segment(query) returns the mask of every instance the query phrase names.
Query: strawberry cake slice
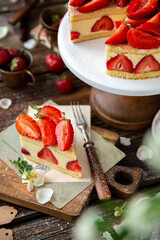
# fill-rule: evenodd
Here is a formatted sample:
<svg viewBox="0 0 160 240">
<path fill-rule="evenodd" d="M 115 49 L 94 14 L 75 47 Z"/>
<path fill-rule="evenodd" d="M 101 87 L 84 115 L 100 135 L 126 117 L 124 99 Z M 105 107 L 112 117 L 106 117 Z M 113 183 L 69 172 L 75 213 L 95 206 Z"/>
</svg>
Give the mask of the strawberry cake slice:
<svg viewBox="0 0 160 240">
<path fill-rule="evenodd" d="M 102 37 L 109 36 L 114 32 L 115 32 L 115 21 L 123 20 L 126 14 L 127 5 L 129 1 L 130 0 L 116 0 L 115 2 L 110 0 L 91 0 L 86 2 L 85 0 L 70 0 L 69 3 L 69 10 L 70 32 L 71 41 L 74 43 L 82 41 L 94 39 Z"/>
<path fill-rule="evenodd" d="M 116 22 L 117 30 L 115 33 L 106 40 L 106 73 L 109 75 L 122 78 L 131 79 L 142 79 L 149 78 L 160 77 L 160 12 L 157 10 L 158 4 L 157 0 L 132 0 L 130 3 L 126 13 L 127 17 L 122 21 Z"/>
<path fill-rule="evenodd" d="M 19 115 L 16 120 L 15 126 L 20 135 L 21 149 L 24 158 L 31 161 L 47 166 L 61 172 L 73 176 L 71 177 L 80 178 L 82 174 L 81 168 L 79 165 L 73 144 L 73 136 L 74 134 L 72 125 L 70 120 L 64 118 L 62 113 L 56 108 L 51 106 L 44 106 L 43 108 L 39 108 L 35 106 L 33 106 L 37 111 L 36 118 L 38 119 L 37 121 L 28 115 Z"/>
</svg>

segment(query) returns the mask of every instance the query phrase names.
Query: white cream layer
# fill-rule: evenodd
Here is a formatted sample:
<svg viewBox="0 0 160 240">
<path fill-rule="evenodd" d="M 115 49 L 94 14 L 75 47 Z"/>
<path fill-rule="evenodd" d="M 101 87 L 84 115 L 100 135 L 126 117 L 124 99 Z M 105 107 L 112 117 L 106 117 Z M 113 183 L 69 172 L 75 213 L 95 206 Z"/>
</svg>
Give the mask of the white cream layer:
<svg viewBox="0 0 160 240">
<path fill-rule="evenodd" d="M 59 166 L 66 169 L 66 165 L 69 161 L 76 160 L 78 160 L 77 159 L 73 146 L 68 150 L 66 151 L 61 151 L 58 147 L 57 145 L 53 145 L 46 148 L 50 149 L 53 154 L 57 160 Z M 29 157 L 30 156 L 34 158 L 37 158 L 42 161 L 44 161 L 44 160 L 40 158 L 39 159 L 37 155 L 39 151 L 41 151 L 44 147 L 43 142 L 40 140 L 35 140 L 24 136 L 20 136 L 21 146 L 21 147 L 26 149 L 30 153 Z M 26 156 L 28 155 L 23 155 Z M 51 161 L 50 163 L 52 163 Z"/>
<path fill-rule="evenodd" d="M 107 31 L 102 30 L 97 32 L 91 32 L 91 29 L 98 19 L 99 20 L 102 16 L 98 17 L 96 17 L 89 19 L 74 21 L 70 21 L 70 31 L 76 31 L 80 33 L 80 37 L 87 36 L 85 35 L 90 35 L 101 32 L 107 32 L 107 33 L 112 31 L 116 29 L 115 26 L 115 21 L 119 21 L 124 19 L 125 18 L 125 14 L 116 15 L 118 14 L 114 15 L 103 15 L 103 16 L 107 16 L 111 18 L 113 22 L 114 26 L 115 27 L 111 30 L 105 30 Z"/>
<path fill-rule="evenodd" d="M 139 61 L 143 58 L 148 55 L 153 55 L 153 56 L 160 64 L 160 53 L 158 53 L 150 54 L 150 53 L 145 55 L 143 54 L 125 53 L 118 53 L 112 52 L 107 50 L 106 53 L 106 62 L 112 58 L 113 57 L 117 56 L 119 54 L 125 55 L 133 64 L 134 69 L 135 68 Z"/>
</svg>

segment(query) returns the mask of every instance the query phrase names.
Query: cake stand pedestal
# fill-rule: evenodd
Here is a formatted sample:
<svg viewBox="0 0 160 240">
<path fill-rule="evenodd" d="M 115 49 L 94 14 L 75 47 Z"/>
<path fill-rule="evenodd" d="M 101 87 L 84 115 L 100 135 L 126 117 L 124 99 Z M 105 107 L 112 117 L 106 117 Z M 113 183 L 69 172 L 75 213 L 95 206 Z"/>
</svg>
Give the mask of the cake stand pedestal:
<svg viewBox="0 0 160 240">
<path fill-rule="evenodd" d="M 127 130 L 136 130 L 149 127 L 154 116 L 160 107 L 160 78 L 139 80 L 135 80 L 123 79 L 109 76 L 105 74 L 105 43 L 106 38 L 102 38 L 73 44 L 70 39 L 69 32 L 69 26 L 68 13 L 66 13 L 60 25 L 58 36 L 58 42 L 59 50 L 63 60 L 68 68 L 80 79 L 92 86 L 90 99 L 93 110 L 98 117 L 108 124 L 114 127 Z"/>
<path fill-rule="evenodd" d="M 127 130 L 137 130 L 146 128 L 150 126 L 153 118 L 158 110 L 160 109 L 160 95 L 146 96 L 124 96 L 102 91 L 93 87 L 91 90 L 91 97 L 90 95 L 91 104 L 96 115 L 103 121 L 109 125 L 116 128 Z"/>
</svg>

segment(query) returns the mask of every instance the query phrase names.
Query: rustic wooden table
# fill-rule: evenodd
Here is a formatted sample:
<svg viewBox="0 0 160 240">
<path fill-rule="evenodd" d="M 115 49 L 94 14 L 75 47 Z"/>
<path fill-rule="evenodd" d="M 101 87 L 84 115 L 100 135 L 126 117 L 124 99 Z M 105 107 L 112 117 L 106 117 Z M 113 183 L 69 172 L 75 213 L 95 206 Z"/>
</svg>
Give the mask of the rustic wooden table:
<svg viewBox="0 0 160 240">
<path fill-rule="evenodd" d="M 79 100 L 81 104 L 89 104 L 90 100 L 90 91 L 91 87 L 83 82 L 75 76 L 66 68 L 67 74 L 73 79 L 73 91 L 69 94 L 63 95 L 58 92 L 55 87 L 55 81 L 61 76 L 49 71 L 45 64 L 45 55 L 51 51 L 39 43 L 37 45 L 31 52 L 33 56 L 33 63 L 30 69 L 36 78 L 36 84 L 33 86 L 26 86 L 20 89 L 11 89 L 6 87 L 2 79 L 0 79 L 0 98 L 6 97 L 12 99 L 13 102 L 11 107 L 7 110 L 0 109 L 0 132 L 15 122 L 16 117 L 27 109 L 28 105 L 35 104 L 39 105 L 50 99 L 61 105 L 69 104 L 73 100 Z M 34 239 L 50 239 L 59 240 L 63 239 L 67 240 L 72 239 L 72 228 L 74 224 L 63 220 L 28 209 L 0 200 L 0 205 L 7 205 L 14 206 L 18 211 L 16 218 L 10 224 L 0 227 L 4 227 L 12 229 L 14 233 L 14 239 L 25 239 L 29 240 Z M 8 18 L 26 1 L 20 0 L 13 4 L 11 0 L 0 0 L 0 25 L 9 25 L 9 33 L 7 37 L 0 41 L 0 46 L 8 48 L 23 47 L 23 43 L 20 39 L 19 28 L 20 22 L 13 26 L 8 23 Z M 130 137 L 132 144 L 130 147 L 125 147 L 119 144 L 117 144 L 120 149 L 125 152 L 127 157 L 119 164 L 124 165 L 133 166 L 133 161 L 135 166 L 145 167 L 136 157 L 136 153 L 137 149 L 141 144 L 144 131 L 140 131 L 134 132 L 119 130 L 110 127 L 97 118 L 92 111 L 92 125 L 98 126 L 116 132 L 121 136 Z M 45 6 L 49 6 L 55 2 L 54 0 L 50 1 L 50 0 L 43 3 L 39 3 L 35 6 L 32 9 L 28 15 L 29 28 L 35 27 L 39 20 L 39 15 L 41 11 Z M 95 205 L 97 202 L 97 194 L 93 192 L 90 205 Z"/>
</svg>

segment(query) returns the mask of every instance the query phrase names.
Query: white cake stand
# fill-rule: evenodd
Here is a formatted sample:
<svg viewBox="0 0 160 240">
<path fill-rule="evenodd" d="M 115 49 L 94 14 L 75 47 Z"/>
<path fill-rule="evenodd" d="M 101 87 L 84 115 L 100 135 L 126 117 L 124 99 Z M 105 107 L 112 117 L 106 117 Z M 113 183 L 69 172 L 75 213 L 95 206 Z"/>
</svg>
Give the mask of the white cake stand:
<svg viewBox="0 0 160 240">
<path fill-rule="evenodd" d="M 92 86 L 91 95 L 91 104 L 96 114 L 104 121 L 115 127 L 132 130 L 148 127 L 157 111 L 160 107 L 160 78 L 153 78 L 141 80 L 132 80 L 113 77 L 105 74 L 105 43 L 106 38 L 102 38 L 94 40 L 82 42 L 74 44 L 71 42 L 70 37 L 68 13 L 66 13 L 60 25 L 58 36 L 58 42 L 59 50 L 63 60 L 68 68 L 79 78 L 83 81 Z"/>
</svg>

